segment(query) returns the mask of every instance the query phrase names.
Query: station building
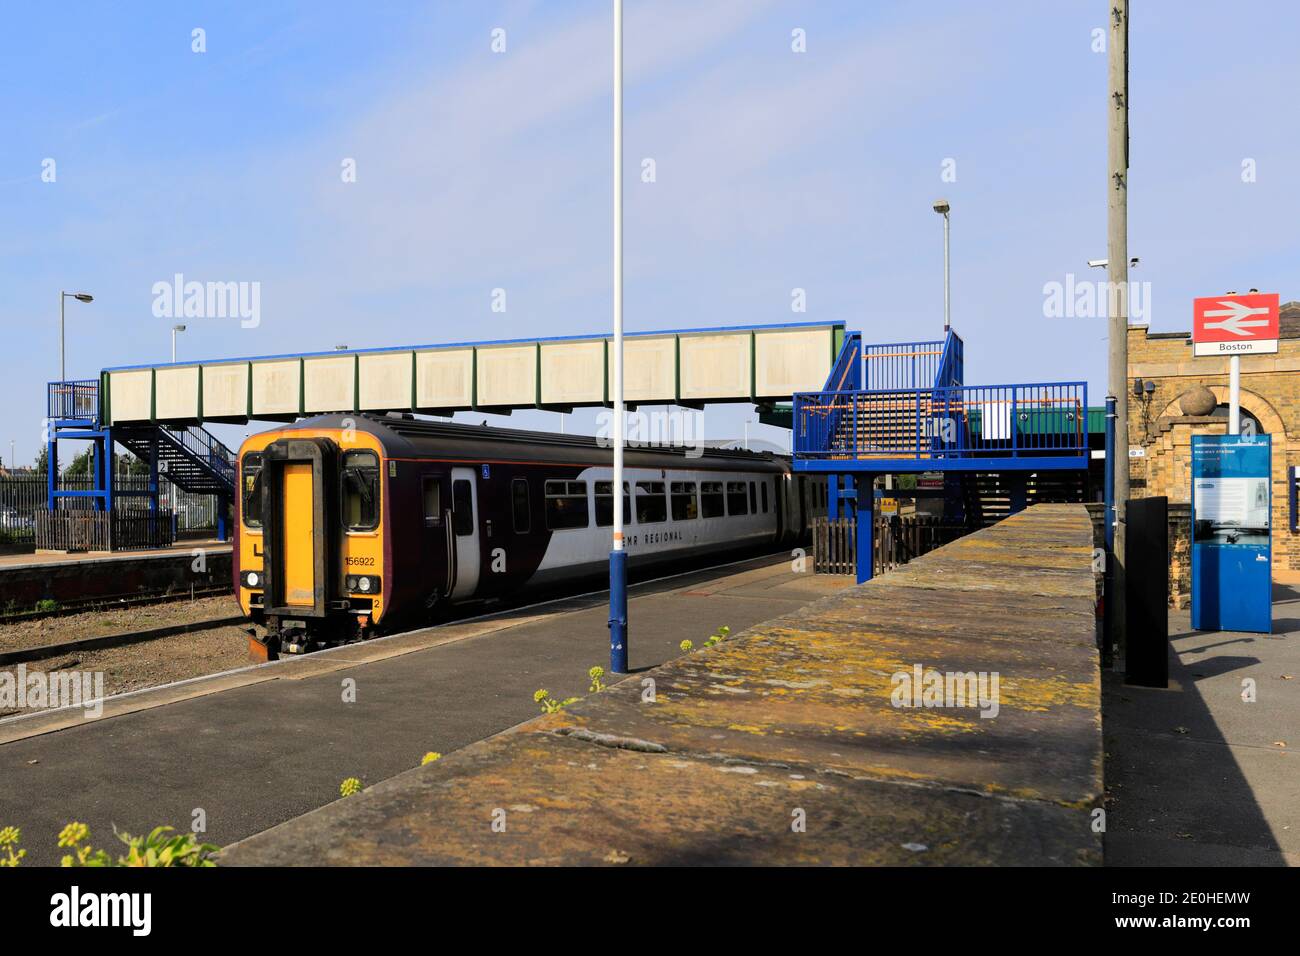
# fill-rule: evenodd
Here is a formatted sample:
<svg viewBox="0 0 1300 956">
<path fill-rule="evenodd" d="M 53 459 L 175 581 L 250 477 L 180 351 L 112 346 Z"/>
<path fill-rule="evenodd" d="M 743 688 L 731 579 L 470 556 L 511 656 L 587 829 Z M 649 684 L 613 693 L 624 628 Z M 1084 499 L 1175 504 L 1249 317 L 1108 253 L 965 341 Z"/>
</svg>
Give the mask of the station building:
<svg viewBox="0 0 1300 956">
<path fill-rule="evenodd" d="M 1151 332 L 1147 326 L 1131 326 L 1128 335 L 1129 360 L 1127 393 L 1131 496 L 1167 496 L 1173 514 L 1179 504 L 1186 515 L 1191 491 L 1191 439 L 1193 435 L 1222 435 L 1228 432 L 1229 369 L 1226 357 L 1194 357 L 1190 332 Z M 1281 306 L 1279 348 L 1276 354 L 1241 355 L 1241 427 L 1272 436 L 1273 463 L 1272 530 L 1274 571 L 1300 571 L 1300 535 L 1294 529 L 1293 481 L 1300 463 L 1300 300 Z M 1179 533 L 1170 548 L 1175 561 L 1185 560 L 1187 543 Z"/>
</svg>

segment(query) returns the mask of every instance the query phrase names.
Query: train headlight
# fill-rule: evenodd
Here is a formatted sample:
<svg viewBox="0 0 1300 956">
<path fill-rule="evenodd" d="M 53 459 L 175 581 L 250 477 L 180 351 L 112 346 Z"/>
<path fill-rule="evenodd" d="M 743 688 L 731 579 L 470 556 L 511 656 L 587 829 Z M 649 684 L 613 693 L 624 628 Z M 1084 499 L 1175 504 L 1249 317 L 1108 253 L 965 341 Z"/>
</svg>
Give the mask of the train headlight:
<svg viewBox="0 0 1300 956">
<path fill-rule="evenodd" d="M 262 574 L 258 571 L 249 571 L 242 572 L 243 586 L 250 589 L 263 587 Z"/>
<path fill-rule="evenodd" d="M 353 591 L 357 590 L 358 577 L 354 575 L 348 575 L 345 580 L 345 586 L 348 591 Z"/>
<path fill-rule="evenodd" d="M 359 579 L 357 586 L 357 590 L 362 593 L 368 593 L 371 591 L 372 583 L 371 577 L 364 576 Z"/>
<path fill-rule="evenodd" d="M 381 580 L 378 576 L 347 575 L 345 581 L 346 591 L 362 594 L 369 595 L 379 592 L 381 588 Z"/>
</svg>

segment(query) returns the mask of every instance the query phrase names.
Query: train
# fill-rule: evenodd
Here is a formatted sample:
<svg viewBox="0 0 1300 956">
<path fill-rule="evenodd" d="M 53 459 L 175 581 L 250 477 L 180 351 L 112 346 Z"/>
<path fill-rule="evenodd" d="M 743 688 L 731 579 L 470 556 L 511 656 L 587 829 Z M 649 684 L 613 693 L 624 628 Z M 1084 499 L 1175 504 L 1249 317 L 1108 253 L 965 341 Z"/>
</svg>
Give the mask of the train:
<svg viewBox="0 0 1300 956">
<path fill-rule="evenodd" d="M 407 413 L 321 415 L 248 437 L 238 452 L 233 575 L 240 608 L 255 625 L 249 649 L 266 660 L 424 625 L 453 605 L 516 598 L 607 576 L 614 510 L 612 446 L 595 438 L 420 419 Z M 778 454 L 714 448 L 627 448 L 621 498 L 629 571 L 636 573 L 698 558 L 806 543 L 814 513 L 825 513 L 825 481 L 793 473 L 789 459 Z"/>
</svg>

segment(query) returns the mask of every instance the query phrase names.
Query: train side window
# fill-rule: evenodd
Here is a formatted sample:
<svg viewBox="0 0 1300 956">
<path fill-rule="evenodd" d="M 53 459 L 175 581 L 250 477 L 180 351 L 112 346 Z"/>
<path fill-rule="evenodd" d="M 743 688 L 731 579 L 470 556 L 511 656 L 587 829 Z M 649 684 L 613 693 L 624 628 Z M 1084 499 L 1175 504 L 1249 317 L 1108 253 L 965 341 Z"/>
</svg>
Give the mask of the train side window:
<svg viewBox="0 0 1300 956">
<path fill-rule="evenodd" d="M 739 516 L 747 514 L 747 498 L 745 482 L 727 482 L 727 511 L 730 516 Z"/>
<path fill-rule="evenodd" d="M 423 477 L 422 482 L 422 507 L 425 526 L 430 527 L 441 525 L 442 520 L 441 493 L 441 480 L 437 477 Z"/>
<path fill-rule="evenodd" d="M 469 479 L 457 479 L 452 482 L 452 517 L 453 529 L 456 536 L 467 536 L 472 534 L 474 529 L 473 500 L 472 488 Z"/>
<path fill-rule="evenodd" d="M 528 534 L 531 528 L 529 487 L 527 478 L 514 478 L 512 482 L 512 501 L 513 529 L 516 534 Z"/>
<path fill-rule="evenodd" d="M 667 521 L 667 505 L 665 497 L 665 486 L 663 482 L 647 481 L 638 481 L 636 485 L 636 501 L 637 523 L 654 523 Z"/>
<path fill-rule="evenodd" d="M 547 529 L 554 530 L 588 527 L 588 503 L 586 482 L 578 481 L 548 480 L 544 486 Z"/>
<path fill-rule="evenodd" d="M 762 512 L 766 514 L 769 510 L 768 499 L 768 482 L 765 478 L 760 485 L 760 495 Z"/>
<path fill-rule="evenodd" d="M 596 481 L 595 486 L 595 503 L 596 525 L 600 527 L 612 526 L 613 518 L 612 481 Z M 631 524 L 631 508 L 628 482 L 623 483 L 623 521 L 625 525 Z"/>
<path fill-rule="evenodd" d="M 756 514 L 758 513 L 758 509 L 756 485 L 753 481 L 749 481 L 749 512 Z"/>
<path fill-rule="evenodd" d="M 263 457 L 261 453 L 250 453 L 244 456 L 242 479 L 242 499 L 241 512 L 245 528 L 256 529 L 261 528 L 261 512 L 263 483 L 262 479 Z"/>
<path fill-rule="evenodd" d="M 701 515 L 705 518 L 721 517 L 725 514 L 723 487 L 722 482 L 701 482 Z"/>
<path fill-rule="evenodd" d="M 674 521 L 695 519 L 699 515 L 696 493 L 696 486 L 694 482 L 672 482 L 670 486 L 671 514 Z"/>
<path fill-rule="evenodd" d="M 379 523 L 379 464 L 377 455 L 371 451 L 349 451 L 344 454 L 342 462 L 342 491 L 341 500 L 343 524 L 347 531 L 373 531 Z"/>
</svg>

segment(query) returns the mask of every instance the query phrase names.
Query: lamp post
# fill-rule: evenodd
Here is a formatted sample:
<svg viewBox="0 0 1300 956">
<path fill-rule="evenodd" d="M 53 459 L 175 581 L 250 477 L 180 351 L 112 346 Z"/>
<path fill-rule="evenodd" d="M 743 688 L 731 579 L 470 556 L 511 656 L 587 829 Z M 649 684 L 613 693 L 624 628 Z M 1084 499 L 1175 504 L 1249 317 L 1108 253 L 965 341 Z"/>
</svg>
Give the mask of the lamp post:
<svg viewBox="0 0 1300 956">
<path fill-rule="evenodd" d="M 81 302 L 88 303 L 93 302 L 93 296 L 83 292 L 70 293 L 65 291 L 60 291 L 60 381 L 66 381 L 65 360 L 65 301 L 67 297 L 72 297 Z"/>
<path fill-rule="evenodd" d="M 934 202 L 933 207 L 934 211 L 942 215 L 944 222 L 944 332 L 946 336 L 950 328 L 950 205 L 946 199 L 939 199 Z"/>
<path fill-rule="evenodd" d="M 622 497 L 625 435 L 623 377 L 623 208 L 622 167 L 623 101 L 622 0 L 614 0 L 613 218 L 614 222 L 613 249 L 613 390 L 615 425 L 612 496 L 613 507 L 612 542 L 610 557 L 610 670 L 614 673 L 628 673 L 626 557 L 624 546 Z"/>
<path fill-rule="evenodd" d="M 171 361 L 174 365 L 177 360 L 177 334 L 186 331 L 186 325 L 182 324 L 177 324 L 172 327 L 171 334 Z"/>
</svg>

